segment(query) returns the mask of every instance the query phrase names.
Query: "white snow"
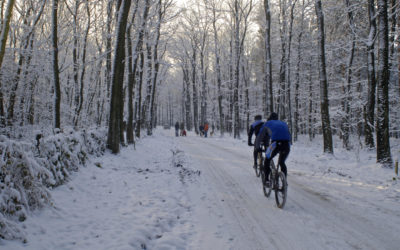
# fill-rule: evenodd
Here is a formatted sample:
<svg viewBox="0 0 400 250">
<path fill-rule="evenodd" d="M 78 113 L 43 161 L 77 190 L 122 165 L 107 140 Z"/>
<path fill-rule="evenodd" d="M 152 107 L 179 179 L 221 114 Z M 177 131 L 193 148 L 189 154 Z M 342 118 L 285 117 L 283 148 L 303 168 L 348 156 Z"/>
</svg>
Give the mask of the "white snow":
<svg viewBox="0 0 400 250">
<path fill-rule="evenodd" d="M 392 169 L 384 169 L 375 164 L 374 152 L 362 151 L 355 153 L 335 148 L 335 155 L 324 155 L 318 138 L 311 142 L 304 138 L 293 146 L 287 162 L 289 187 L 286 205 L 283 210 L 276 207 L 273 195 L 267 199 L 262 192 L 260 179 L 256 177 L 252 167 L 252 148 L 247 146 L 246 141 L 220 137 L 202 138 L 189 133 L 187 137 L 175 137 L 173 130 L 157 129 L 153 137 L 146 137 L 137 143 L 135 151 L 133 147 L 124 147 L 119 155 L 108 154 L 99 158 L 92 158 L 92 162 L 73 175 L 70 182 L 51 191 L 55 205 L 30 215 L 23 225 L 28 238 L 26 244 L 15 241 L 2 241 L 0 249 L 204 249 L 400 249 L 400 214 L 399 210 L 400 188 Z M 392 153 L 398 156 L 398 145 Z M 101 169 L 94 164 L 101 163 Z"/>
</svg>

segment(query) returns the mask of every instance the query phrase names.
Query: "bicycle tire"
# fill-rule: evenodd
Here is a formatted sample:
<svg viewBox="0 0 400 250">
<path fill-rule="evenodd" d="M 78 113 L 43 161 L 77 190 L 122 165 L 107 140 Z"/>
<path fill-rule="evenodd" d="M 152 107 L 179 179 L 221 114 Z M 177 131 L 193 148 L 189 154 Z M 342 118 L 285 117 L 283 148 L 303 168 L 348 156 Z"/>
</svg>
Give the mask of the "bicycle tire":
<svg viewBox="0 0 400 250">
<path fill-rule="evenodd" d="M 284 206 L 286 202 L 287 194 L 287 183 L 286 178 L 283 172 L 279 172 L 275 177 L 274 182 L 275 199 L 276 201 L 277 207 L 282 209 Z"/>
<path fill-rule="evenodd" d="M 268 186 L 264 185 L 265 174 L 263 170 L 261 173 L 262 186 L 264 195 L 268 198 L 270 195 L 272 191 L 272 185 Z M 270 177 L 271 179 L 271 175 L 270 173 Z"/>
</svg>

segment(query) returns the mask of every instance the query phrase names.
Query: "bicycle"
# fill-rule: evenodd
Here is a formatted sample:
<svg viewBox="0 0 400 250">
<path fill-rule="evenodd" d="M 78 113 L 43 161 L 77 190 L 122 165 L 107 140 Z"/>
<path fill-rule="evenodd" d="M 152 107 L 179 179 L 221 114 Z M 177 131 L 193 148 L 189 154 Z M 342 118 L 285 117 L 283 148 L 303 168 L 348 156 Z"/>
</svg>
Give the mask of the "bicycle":
<svg viewBox="0 0 400 250">
<path fill-rule="evenodd" d="M 280 169 L 280 165 L 275 166 L 273 159 L 271 159 L 270 167 L 271 169 L 269 176 L 270 183 L 269 186 L 265 185 L 265 175 L 264 171 L 261 171 L 261 176 L 263 188 L 264 195 L 268 198 L 273 190 L 275 191 L 275 197 L 276 203 L 278 208 L 283 208 L 286 202 L 287 196 L 287 186 L 288 188 L 287 181 L 285 175 Z"/>
<path fill-rule="evenodd" d="M 258 152 L 257 157 L 257 163 L 255 167 L 254 165 L 254 169 L 257 177 L 260 177 L 261 172 L 261 168 L 264 161 L 264 158 L 262 152 Z"/>
</svg>

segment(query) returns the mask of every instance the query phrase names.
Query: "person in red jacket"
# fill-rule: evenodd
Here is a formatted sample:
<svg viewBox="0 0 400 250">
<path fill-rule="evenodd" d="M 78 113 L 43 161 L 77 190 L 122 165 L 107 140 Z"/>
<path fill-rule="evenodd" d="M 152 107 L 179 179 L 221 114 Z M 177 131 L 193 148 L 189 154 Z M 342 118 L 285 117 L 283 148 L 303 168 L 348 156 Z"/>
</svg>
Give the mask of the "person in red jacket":
<svg viewBox="0 0 400 250">
<path fill-rule="evenodd" d="M 209 127 L 208 123 L 206 122 L 204 126 L 204 134 L 206 138 L 207 136 L 207 134 Z"/>
</svg>

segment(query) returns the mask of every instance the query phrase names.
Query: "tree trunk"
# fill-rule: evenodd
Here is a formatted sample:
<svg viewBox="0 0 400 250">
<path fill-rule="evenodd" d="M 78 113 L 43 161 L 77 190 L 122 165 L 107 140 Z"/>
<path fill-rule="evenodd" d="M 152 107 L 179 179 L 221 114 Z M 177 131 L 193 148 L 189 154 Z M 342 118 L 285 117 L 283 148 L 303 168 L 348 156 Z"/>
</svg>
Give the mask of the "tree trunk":
<svg viewBox="0 0 400 250">
<path fill-rule="evenodd" d="M 207 117 L 206 118 L 207 110 L 207 94 L 206 89 L 207 91 L 206 77 L 206 75 L 204 63 L 205 54 L 204 56 L 205 42 L 205 34 L 203 34 L 204 38 L 202 42 L 201 48 L 200 51 L 200 64 L 201 84 L 201 99 L 200 116 L 201 114 L 200 120 L 201 124 L 205 124 Z"/>
<path fill-rule="evenodd" d="M 0 69 L 1 69 L 5 53 L 5 49 L 7 41 L 10 25 L 11 18 L 12 16 L 12 12 L 15 2 L 15 0 L 9 0 L 8 2 L 4 21 L 2 17 L 2 24 L 0 36 Z M 0 124 L 5 125 L 4 109 L 3 94 L 1 80 L 0 81 Z"/>
<path fill-rule="evenodd" d="M 86 57 L 87 49 L 88 37 L 90 29 L 91 24 L 90 13 L 88 2 L 86 2 L 87 24 L 87 25 L 84 37 L 83 45 L 82 58 L 81 65 L 82 69 L 80 77 L 79 99 L 79 101 L 76 110 L 74 122 L 74 126 L 77 127 L 83 104 L 84 98 L 84 80 L 86 69 Z"/>
<path fill-rule="evenodd" d="M 135 19 L 137 10 L 138 10 L 139 0 L 136 0 L 134 12 L 132 16 L 131 26 L 127 29 L 128 39 L 128 51 L 129 55 L 128 62 L 129 60 L 128 69 L 129 74 L 128 79 L 128 117 L 126 135 L 127 133 L 127 140 L 128 144 L 134 143 L 134 126 L 133 121 L 135 117 L 133 105 L 134 90 L 135 90 L 137 78 L 137 68 L 139 60 L 139 55 L 142 49 L 143 42 L 144 36 L 144 31 L 147 20 L 148 13 L 149 7 L 148 2 L 145 3 L 145 7 L 143 11 L 143 16 L 141 20 L 141 24 L 139 28 L 136 33 L 137 41 L 132 45 L 132 39 L 130 31 Z"/>
<path fill-rule="evenodd" d="M 119 149 L 122 130 L 123 118 L 121 112 L 123 108 L 123 85 L 124 75 L 125 43 L 125 36 L 126 32 L 127 20 L 131 3 L 131 0 L 123 0 L 119 9 L 115 48 L 115 52 L 113 64 L 112 81 L 112 87 L 110 107 L 110 114 L 108 134 L 107 147 L 112 150 L 113 153 L 119 153 Z"/>
<path fill-rule="evenodd" d="M 111 79 L 112 61 L 112 57 L 111 59 L 112 53 L 112 27 L 111 29 L 112 23 L 112 17 L 114 0 L 108 0 L 107 9 L 107 20 L 106 27 L 107 31 L 106 42 L 106 63 L 105 80 L 107 84 L 107 95 L 108 99 L 110 97 L 111 87 Z"/>
<path fill-rule="evenodd" d="M 395 70 L 392 66 L 395 61 L 395 56 L 394 58 L 395 52 L 395 45 L 396 25 L 396 15 L 398 8 L 399 3 L 398 0 L 390 0 L 391 5 L 390 6 L 390 10 L 389 21 L 390 25 L 389 40 L 389 60 L 388 65 L 389 71 L 389 75 L 388 79 L 392 82 L 394 80 L 392 76 Z"/>
<path fill-rule="evenodd" d="M 293 140 L 296 141 L 298 140 L 298 135 L 300 130 L 299 127 L 299 97 L 300 77 L 300 67 L 302 59 L 301 58 L 302 53 L 301 52 L 302 38 L 304 27 L 304 26 L 305 5 L 304 0 L 302 2 L 301 22 L 300 31 L 300 32 L 298 36 L 297 47 L 297 63 L 296 70 L 295 97 L 295 102 L 294 123 L 294 127 Z"/>
<path fill-rule="evenodd" d="M 368 63 L 367 67 L 368 69 L 368 93 L 366 109 L 365 116 L 365 143 L 368 148 L 375 148 L 374 140 L 373 136 L 374 126 L 375 108 L 376 96 L 376 87 L 375 64 L 375 54 L 374 43 L 377 29 L 376 24 L 375 7 L 374 0 L 368 0 L 369 20 L 369 34 L 367 43 Z"/>
<path fill-rule="evenodd" d="M 158 21 L 156 31 L 156 36 L 154 46 L 153 60 L 154 64 L 153 87 L 151 95 L 150 105 L 149 120 L 150 121 L 148 133 L 150 135 L 152 135 L 153 127 L 154 129 L 156 125 L 155 122 L 156 115 L 155 110 L 155 102 L 157 87 L 157 83 L 160 65 L 158 53 L 158 46 L 160 38 L 161 26 L 162 18 L 163 14 L 162 9 L 162 0 L 159 0 L 158 5 Z"/>
<path fill-rule="evenodd" d="M 319 75 L 320 79 L 321 117 L 323 136 L 323 149 L 325 153 L 329 153 L 333 154 L 333 150 L 332 135 L 330 121 L 329 108 L 328 89 L 328 85 L 326 71 L 325 46 L 324 21 L 324 16 L 323 14 L 321 0 L 315 0 L 315 8 L 317 17 L 318 27 L 318 32 L 319 54 Z"/>
<path fill-rule="evenodd" d="M 271 46 L 270 42 L 271 38 L 271 13 L 269 5 L 269 0 L 264 0 L 264 8 L 266 21 L 265 38 L 265 57 L 266 63 L 265 78 L 265 82 L 266 90 L 268 90 L 268 94 L 266 95 L 267 99 L 266 98 L 264 106 L 269 106 L 269 111 L 271 114 L 274 110 L 273 94 L 272 77 L 272 67 L 271 50 Z"/>
<path fill-rule="evenodd" d="M 239 80 L 240 72 L 240 59 L 241 55 L 240 50 L 240 35 L 239 8 L 239 4 L 237 0 L 235 2 L 235 14 L 234 12 L 235 18 L 235 34 L 234 38 L 235 48 L 235 58 L 234 79 L 233 97 L 234 117 L 234 138 L 240 138 L 239 125 L 240 120 L 239 113 L 239 86 L 240 78 Z"/>
<path fill-rule="evenodd" d="M 134 139 L 133 124 L 133 117 L 134 113 L 133 106 L 133 102 L 135 78 L 135 73 L 133 67 L 133 53 L 132 48 L 133 50 L 131 35 L 130 28 L 128 28 L 126 32 L 127 32 L 127 46 L 128 58 L 126 59 L 128 63 L 128 117 L 126 133 L 127 139 L 127 143 L 129 144 L 133 144 L 135 143 Z"/>
<path fill-rule="evenodd" d="M 139 54 L 140 58 L 139 84 L 137 93 L 136 104 L 136 116 L 135 114 L 136 120 L 136 135 L 138 138 L 140 137 L 142 120 L 142 115 L 141 111 L 142 107 L 142 85 L 143 81 L 144 61 L 144 54 L 142 48 L 144 39 L 146 23 L 147 23 L 148 15 L 150 4 L 149 0 L 146 0 L 143 12 L 143 16 L 141 21 L 141 25 L 138 31 L 138 41 L 136 45 L 135 52 L 133 56 L 134 60 L 133 68 L 133 73 L 135 77 L 134 80 L 136 80 L 136 72 L 137 66 L 139 62 Z M 133 84 L 136 85 L 136 83 Z"/>
<path fill-rule="evenodd" d="M 192 46 L 193 51 L 192 58 L 192 81 L 193 101 L 193 107 L 194 111 L 193 114 L 193 118 L 194 126 L 196 134 L 199 134 L 199 130 L 198 113 L 198 96 L 196 82 L 196 47 L 198 46 L 194 43 Z"/>
<path fill-rule="evenodd" d="M 377 151 L 377 162 L 382 164 L 388 167 L 392 167 L 392 161 L 390 149 L 389 132 L 389 97 L 388 92 L 389 82 L 389 55 L 388 12 L 388 7 L 387 0 L 378 0 L 378 16 L 379 24 L 378 37 L 379 41 L 378 56 L 378 62 L 377 83 L 378 87 L 377 104 L 377 119 L 376 123 Z"/>
<path fill-rule="evenodd" d="M 351 39 L 350 38 L 351 45 L 350 52 L 348 60 L 346 76 L 346 86 L 343 87 L 343 95 L 344 93 L 343 102 L 343 107 L 344 115 L 342 123 L 343 131 L 343 145 L 345 149 L 350 150 L 351 148 L 349 137 L 350 137 L 350 132 L 351 124 L 350 120 L 351 116 L 350 111 L 351 93 L 352 77 L 352 69 L 354 57 L 356 39 L 355 35 L 353 15 L 351 8 L 350 0 L 344 0 L 347 8 L 347 14 L 349 23 L 349 27 Z"/>
<path fill-rule="evenodd" d="M 313 98 L 313 91 L 312 72 L 312 59 L 310 56 L 310 61 L 308 64 L 309 67 L 307 68 L 309 69 L 308 73 L 309 77 L 308 82 L 309 84 L 308 89 L 309 95 L 308 112 L 309 110 L 308 117 L 308 126 L 309 140 L 312 141 L 314 137 L 313 115 L 313 105 L 314 107 Z"/>
<path fill-rule="evenodd" d="M 287 59 L 288 61 L 287 54 L 287 19 L 286 12 L 287 6 L 285 1 L 280 0 L 279 3 L 280 12 L 279 17 L 280 30 L 281 51 L 281 55 L 279 75 L 279 81 L 280 87 L 278 91 L 277 104 L 277 112 L 279 115 L 280 119 L 285 120 L 286 118 L 286 94 L 287 72 Z"/>
<path fill-rule="evenodd" d="M 293 26 L 294 14 L 294 10 L 297 0 L 293 0 L 295 1 L 293 3 L 292 0 L 289 0 L 289 4 L 291 7 L 290 14 L 289 27 L 288 42 L 288 46 L 287 67 L 287 77 L 286 77 L 288 85 L 287 95 L 288 111 L 287 109 L 289 128 L 291 133 L 293 134 L 293 123 L 292 116 L 291 87 L 291 52 L 292 34 Z"/>
<path fill-rule="evenodd" d="M 217 7 L 213 6 L 213 22 L 214 44 L 214 49 L 216 74 L 217 81 L 218 95 L 218 107 L 219 119 L 220 135 L 223 136 L 224 134 L 224 118 L 222 101 L 223 99 L 222 88 L 221 90 L 222 84 L 222 79 L 220 57 L 219 42 L 216 23 L 217 22 L 216 15 L 216 8 Z"/>
<path fill-rule="evenodd" d="M 140 138 L 141 129 L 142 119 L 141 109 L 142 107 L 142 91 L 143 81 L 144 63 L 145 59 L 144 58 L 144 54 L 142 50 L 140 53 L 140 63 L 139 80 L 139 84 L 137 94 L 137 99 L 136 110 L 137 108 L 136 115 L 136 137 Z"/>
<path fill-rule="evenodd" d="M 58 54 L 58 42 L 57 40 L 58 36 L 57 27 L 58 5 L 58 0 L 53 0 L 52 13 L 52 35 L 53 57 L 53 70 L 54 92 L 54 104 L 53 111 L 54 115 L 53 119 L 53 124 L 54 128 L 59 129 L 60 129 L 60 108 L 61 98 L 60 81 L 59 77 Z"/>
<path fill-rule="evenodd" d="M 245 85 L 245 107 L 246 123 L 245 127 L 248 128 L 249 128 L 250 124 L 250 107 L 249 90 L 249 83 L 250 79 L 247 77 L 246 72 L 245 66 L 243 64 L 242 66 L 243 78 Z M 248 68 L 248 64 L 247 66 L 246 68 Z"/>
<path fill-rule="evenodd" d="M 149 129 L 148 130 L 149 125 L 149 113 L 148 115 L 149 109 L 150 99 L 152 91 L 153 85 L 152 87 L 153 80 L 152 82 L 153 72 L 153 62 L 152 57 L 153 59 L 152 52 L 152 42 L 149 41 L 150 37 L 148 38 L 147 39 L 146 45 L 147 57 L 147 68 L 146 66 L 147 75 L 146 79 L 147 83 L 146 91 L 146 95 L 142 108 L 142 119 L 141 119 L 146 128 L 148 135 Z"/>
</svg>

